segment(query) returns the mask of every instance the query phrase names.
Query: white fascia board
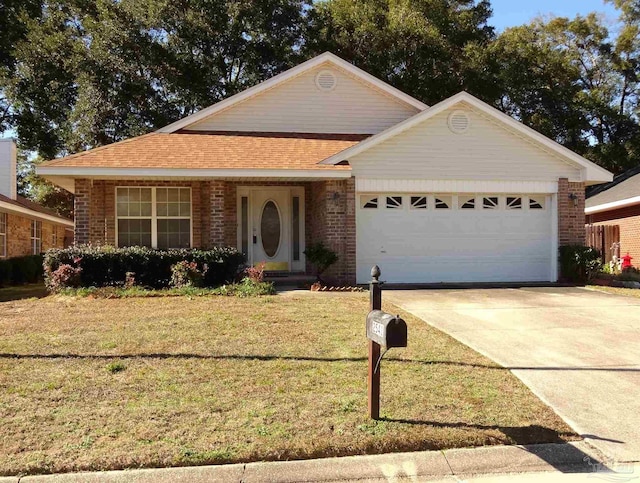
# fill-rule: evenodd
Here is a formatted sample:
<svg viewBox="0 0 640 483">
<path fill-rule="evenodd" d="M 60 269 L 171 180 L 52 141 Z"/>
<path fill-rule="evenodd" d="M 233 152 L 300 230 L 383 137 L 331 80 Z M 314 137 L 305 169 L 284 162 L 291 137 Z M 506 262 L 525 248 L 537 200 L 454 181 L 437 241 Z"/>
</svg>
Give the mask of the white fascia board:
<svg viewBox="0 0 640 483">
<path fill-rule="evenodd" d="M 535 141 L 564 158 L 572 162 L 585 170 L 585 183 L 596 183 L 612 181 L 614 175 L 603 168 L 566 148 L 529 127 L 487 104 L 466 92 L 461 92 L 429 108 L 398 124 L 324 160 L 320 164 L 335 164 L 348 159 L 369 149 L 431 118 L 461 102 L 465 102 L 489 116 L 502 122 L 515 131 Z"/>
<path fill-rule="evenodd" d="M 36 168 L 37 174 L 47 177 L 59 176 L 82 177 L 107 177 L 120 179 L 152 177 L 161 178 L 296 178 L 345 179 L 352 177 L 351 170 L 291 169 L 184 169 L 162 168 L 112 168 L 90 167 L 68 167 L 42 166 Z"/>
<path fill-rule="evenodd" d="M 585 209 L 585 214 L 592 214 L 602 212 L 634 205 L 636 204 L 640 204 L 640 196 L 629 198 L 626 199 L 602 204 L 590 207 Z"/>
<path fill-rule="evenodd" d="M 4 211 L 16 213 L 23 215 L 48 221 L 58 224 L 73 227 L 74 225 L 73 221 L 63 219 L 50 215 L 29 209 L 25 207 L 20 206 L 0 200 L 0 208 Z"/>
<path fill-rule="evenodd" d="M 395 193 L 489 193 L 536 194 L 543 194 L 558 193 L 558 181 L 503 181 L 481 180 L 444 180 L 369 178 L 356 177 L 356 191 L 374 193 L 378 192 Z"/>
<path fill-rule="evenodd" d="M 358 68 L 328 51 L 318 56 L 241 92 L 182 119 L 157 130 L 156 132 L 165 133 L 171 133 L 184 128 L 245 100 L 289 80 L 326 62 L 330 62 L 396 98 L 422 111 L 429 107 L 425 104 Z"/>
</svg>

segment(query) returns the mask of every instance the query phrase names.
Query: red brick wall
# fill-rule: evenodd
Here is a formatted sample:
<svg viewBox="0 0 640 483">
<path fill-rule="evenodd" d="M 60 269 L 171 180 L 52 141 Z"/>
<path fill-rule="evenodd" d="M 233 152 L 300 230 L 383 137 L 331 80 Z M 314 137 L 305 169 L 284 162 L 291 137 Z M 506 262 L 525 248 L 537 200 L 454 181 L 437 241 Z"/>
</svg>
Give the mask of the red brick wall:
<svg viewBox="0 0 640 483">
<path fill-rule="evenodd" d="M 640 267 L 640 205 L 636 205 L 594 214 L 587 216 L 587 223 L 597 225 L 618 225 L 620 228 L 620 253 L 623 257 L 627 252 L 633 257 L 632 264 L 636 267 Z"/>
<path fill-rule="evenodd" d="M 32 254 L 31 230 L 33 218 L 12 213 L 7 213 L 7 257 L 14 257 Z M 65 226 L 49 222 L 42 220 L 41 243 L 41 247 L 43 252 L 51 248 L 63 248 L 64 244 L 65 230 Z M 54 245 L 53 233 L 57 232 L 57 240 Z"/>
<path fill-rule="evenodd" d="M 309 227 L 312 242 L 322 241 L 338 255 L 338 262 L 329 269 L 323 276 L 327 281 L 342 284 L 356 284 L 356 267 L 355 252 L 356 248 L 355 231 L 355 178 L 344 180 L 331 180 L 312 184 L 310 197 L 311 205 L 311 220 Z"/>
<path fill-rule="evenodd" d="M 573 244 L 585 245 L 585 184 L 581 182 L 570 182 L 565 178 L 561 178 L 558 183 L 558 230 L 559 246 Z M 571 199 L 570 196 L 575 196 L 576 200 Z"/>
</svg>

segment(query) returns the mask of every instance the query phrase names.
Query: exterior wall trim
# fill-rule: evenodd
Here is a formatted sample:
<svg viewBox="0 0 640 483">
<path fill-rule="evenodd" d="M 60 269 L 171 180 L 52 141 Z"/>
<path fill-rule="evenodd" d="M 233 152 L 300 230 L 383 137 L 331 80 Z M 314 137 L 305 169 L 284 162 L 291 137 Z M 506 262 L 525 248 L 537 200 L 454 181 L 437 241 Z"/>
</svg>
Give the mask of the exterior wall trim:
<svg viewBox="0 0 640 483">
<path fill-rule="evenodd" d="M 49 215 L 35 211 L 6 202 L 0 201 L 0 208 L 4 211 L 18 213 L 29 216 L 29 217 L 36 218 L 40 220 L 45 220 L 54 223 L 67 226 L 72 227 L 74 226 L 74 222 L 70 220 L 65 220 L 52 215 Z"/>
<path fill-rule="evenodd" d="M 585 211 L 586 214 L 590 214 L 597 213 L 614 209 L 619 208 L 630 206 L 636 204 L 640 204 L 640 196 L 639 196 L 612 202 L 606 203 L 586 208 Z"/>
<path fill-rule="evenodd" d="M 100 177 L 110 177 L 117 179 L 155 177 L 164 179 L 185 178 L 191 179 L 196 178 L 277 178 L 284 179 L 288 178 L 339 179 L 346 179 L 352 176 L 351 170 L 345 169 L 226 169 L 183 169 L 161 168 L 139 168 L 135 169 L 119 168 L 79 167 L 66 167 L 42 166 L 37 169 L 38 174 L 46 177 L 65 176 L 74 176 L 83 178 Z"/>
<path fill-rule="evenodd" d="M 520 193 L 541 194 L 558 193 L 558 181 L 549 182 L 539 181 L 485 181 L 461 180 L 382 179 L 364 178 L 356 177 L 356 192 L 393 192 L 402 193 L 435 192 L 443 193 L 447 192 L 468 193 Z"/>
</svg>

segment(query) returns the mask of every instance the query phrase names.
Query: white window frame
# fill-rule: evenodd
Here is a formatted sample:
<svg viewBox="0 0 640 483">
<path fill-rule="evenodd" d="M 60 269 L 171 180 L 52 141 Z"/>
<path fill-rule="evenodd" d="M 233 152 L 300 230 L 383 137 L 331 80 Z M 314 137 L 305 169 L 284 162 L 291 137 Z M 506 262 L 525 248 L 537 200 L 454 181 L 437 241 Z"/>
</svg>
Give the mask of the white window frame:
<svg viewBox="0 0 640 483">
<path fill-rule="evenodd" d="M 148 186 L 123 185 L 115 187 L 114 205 L 115 223 L 115 245 L 119 247 L 118 240 L 118 219 L 151 219 L 151 248 L 157 249 L 158 234 L 157 223 L 159 219 L 186 219 L 190 220 L 190 232 L 189 236 L 190 248 L 193 248 L 193 191 L 191 186 Z M 128 188 L 151 189 L 151 216 L 118 216 L 117 209 L 118 189 L 130 189 Z M 156 193 L 157 189 L 167 189 L 165 188 L 182 189 L 188 189 L 190 194 L 190 216 L 162 216 L 158 217 L 157 212 Z"/>
<path fill-rule="evenodd" d="M 6 212 L 0 212 L 0 258 L 7 258 L 7 243 L 8 221 L 8 216 Z"/>
<path fill-rule="evenodd" d="M 31 225 L 31 236 L 30 236 L 32 252 L 33 255 L 39 255 L 42 251 L 42 221 L 33 219 Z"/>
</svg>

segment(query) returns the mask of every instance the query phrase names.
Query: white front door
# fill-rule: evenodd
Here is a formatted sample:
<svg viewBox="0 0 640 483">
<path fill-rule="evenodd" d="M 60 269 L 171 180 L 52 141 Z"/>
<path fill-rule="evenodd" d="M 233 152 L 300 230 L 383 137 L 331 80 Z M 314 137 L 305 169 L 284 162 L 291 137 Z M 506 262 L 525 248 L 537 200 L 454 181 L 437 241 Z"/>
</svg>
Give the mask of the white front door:
<svg viewBox="0 0 640 483">
<path fill-rule="evenodd" d="M 304 235 L 303 218 L 304 208 L 303 203 L 304 189 L 295 187 L 258 187 L 254 188 L 238 188 L 238 248 L 246 255 L 248 263 L 254 265 L 264 262 L 266 271 L 295 271 L 304 269 L 304 263 L 302 257 Z"/>
</svg>

